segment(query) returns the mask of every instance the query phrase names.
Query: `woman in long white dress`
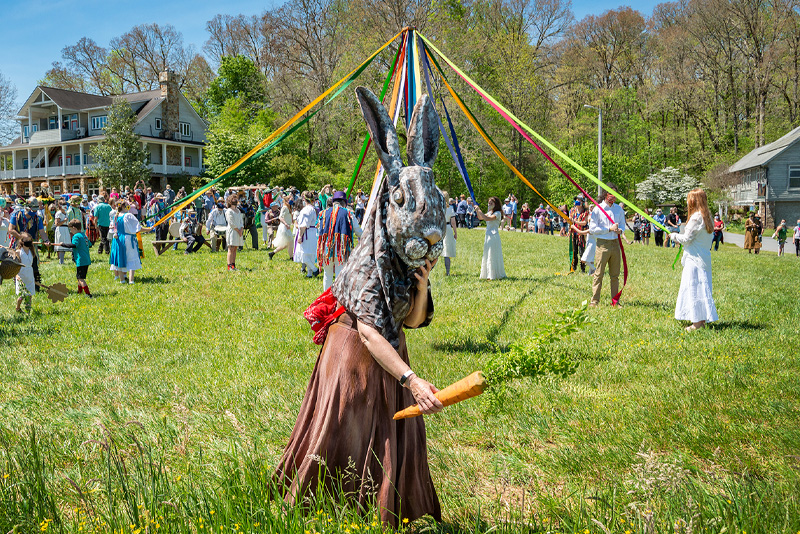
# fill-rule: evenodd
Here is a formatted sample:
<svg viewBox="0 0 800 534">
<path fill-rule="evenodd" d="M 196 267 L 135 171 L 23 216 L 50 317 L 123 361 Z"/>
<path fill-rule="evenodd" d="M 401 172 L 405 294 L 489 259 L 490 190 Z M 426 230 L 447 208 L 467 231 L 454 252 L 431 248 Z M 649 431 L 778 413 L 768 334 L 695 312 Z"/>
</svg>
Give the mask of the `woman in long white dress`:
<svg viewBox="0 0 800 534">
<path fill-rule="evenodd" d="M 449 277 L 451 264 L 451 259 L 456 257 L 457 253 L 457 245 L 456 247 L 457 234 L 456 215 L 453 206 L 450 202 L 450 198 L 448 192 L 442 191 L 447 207 L 445 216 L 446 224 L 446 231 L 444 240 L 442 256 L 444 259 L 446 274 Z"/>
<path fill-rule="evenodd" d="M 54 221 L 54 241 L 57 243 L 71 243 L 71 236 L 67 226 L 68 218 L 66 205 L 61 204 L 55 214 Z M 65 247 L 55 246 L 55 250 L 58 256 L 59 265 L 64 265 L 65 256 L 66 252 L 71 249 Z"/>
<path fill-rule="evenodd" d="M 272 259 L 276 253 L 289 247 L 293 243 L 292 224 L 292 215 L 290 210 L 288 197 L 284 197 L 282 200 L 282 205 L 279 217 L 279 225 L 273 240 L 274 250 L 269 253 L 270 260 Z"/>
<path fill-rule="evenodd" d="M 227 271 L 236 270 L 235 260 L 239 247 L 244 245 L 243 235 L 244 225 L 244 217 L 242 213 L 238 208 L 238 196 L 235 194 L 231 194 L 226 201 L 228 207 L 225 211 L 225 216 L 227 223 L 226 237 L 227 251 Z"/>
<path fill-rule="evenodd" d="M 675 311 L 675 319 L 692 321 L 691 325 L 685 328 L 689 332 L 705 327 L 705 323 L 719 320 L 712 293 L 711 255 L 710 251 L 713 239 L 714 222 L 709 211 L 706 194 L 702 189 L 697 188 L 690 192 L 687 199 L 688 219 L 683 232 L 666 234 L 668 239 L 683 245 L 684 251 L 682 258 L 683 271 Z"/>
<path fill-rule="evenodd" d="M 502 219 L 501 204 L 497 197 L 491 197 L 488 201 L 488 208 L 487 213 L 483 213 L 476 204 L 476 216 L 481 220 L 486 221 L 486 230 L 480 278 L 493 280 L 505 278 L 506 276 L 503 259 L 501 243 L 499 231 L 499 226 Z"/>
<path fill-rule="evenodd" d="M 136 234 L 141 231 L 141 226 L 136 217 L 129 212 L 129 203 L 125 200 L 121 200 L 117 205 L 117 212 L 116 217 L 112 218 L 112 226 L 109 231 L 109 236 L 113 235 L 109 257 L 110 269 L 121 283 L 125 283 L 125 272 L 127 275 L 129 284 L 134 284 L 134 273 L 142 268 Z"/>
<path fill-rule="evenodd" d="M 304 196 L 305 205 L 298 215 L 296 223 L 297 229 L 295 257 L 295 261 L 299 259 L 305 266 L 307 278 L 317 276 L 320 272 L 316 265 L 317 253 L 317 212 L 313 203 L 313 196 L 308 191 Z"/>
</svg>

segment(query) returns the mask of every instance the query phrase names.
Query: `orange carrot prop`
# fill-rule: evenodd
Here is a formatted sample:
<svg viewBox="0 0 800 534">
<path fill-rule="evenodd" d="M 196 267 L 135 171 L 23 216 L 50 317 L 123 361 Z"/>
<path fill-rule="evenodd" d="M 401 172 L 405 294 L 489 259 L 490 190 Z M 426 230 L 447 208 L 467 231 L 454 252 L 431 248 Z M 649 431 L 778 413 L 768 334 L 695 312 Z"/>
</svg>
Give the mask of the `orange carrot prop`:
<svg viewBox="0 0 800 534">
<path fill-rule="evenodd" d="M 476 371 L 470 375 L 436 393 L 435 396 L 445 407 L 468 399 L 476 396 L 484 392 L 487 387 L 487 383 L 486 379 L 481 371 Z M 395 420 L 414 417 L 421 415 L 421 410 L 416 404 L 396 413 L 393 418 Z"/>
</svg>

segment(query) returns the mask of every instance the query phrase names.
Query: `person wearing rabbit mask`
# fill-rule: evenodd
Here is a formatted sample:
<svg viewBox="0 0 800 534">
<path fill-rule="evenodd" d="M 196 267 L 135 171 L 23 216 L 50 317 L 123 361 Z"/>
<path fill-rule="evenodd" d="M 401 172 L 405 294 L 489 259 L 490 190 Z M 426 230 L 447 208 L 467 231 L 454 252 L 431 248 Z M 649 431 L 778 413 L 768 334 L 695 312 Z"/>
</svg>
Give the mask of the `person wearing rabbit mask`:
<svg viewBox="0 0 800 534">
<path fill-rule="evenodd" d="M 321 483 L 330 491 L 340 490 L 365 512 L 372 501 L 378 505 L 382 522 L 393 527 L 428 514 L 440 521 L 441 509 L 428 466 L 424 417 L 393 421 L 394 412 L 416 403 L 426 415 L 437 412 L 443 407 L 433 394 L 438 390 L 411 370 L 403 329 L 428 326 L 434 312 L 428 277 L 442 251 L 446 220 L 444 198 L 434 182 L 432 167 L 437 154 L 439 137 L 435 112 L 427 96 L 422 96 L 415 106 L 408 131 L 408 166 L 403 165 L 396 131 L 380 100 L 368 90 L 359 86 L 356 93 L 375 148 L 385 171 L 385 179 L 368 214 L 360 243 L 356 247 L 330 290 L 343 311 L 329 327 L 291 436 L 274 476 L 283 484 L 285 501 L 298 504 Z M 344 477 L 355 463 L 356 477 Z"/>
</svg>

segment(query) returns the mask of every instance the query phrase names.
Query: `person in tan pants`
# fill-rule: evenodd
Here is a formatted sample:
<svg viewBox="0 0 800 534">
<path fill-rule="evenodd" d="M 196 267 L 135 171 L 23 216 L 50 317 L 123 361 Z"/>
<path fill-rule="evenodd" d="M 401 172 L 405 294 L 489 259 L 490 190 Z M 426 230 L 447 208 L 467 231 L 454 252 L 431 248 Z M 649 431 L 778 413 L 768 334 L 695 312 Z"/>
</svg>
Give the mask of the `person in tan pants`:
<svg viewBox="0 0 800 534">
<path fill-rule="evenodd" d="M 616 197 L 611 193 L 606 192 L 604 200 L 592 210 L 589 222 L 589 234 L 595 236 L 597 244 L 595 262 L 595 269 L 592 287 L 592 298 L 590 306 L 595 306 L 599 305 L 603 278 L 607 265 L 609 272 L 612 299 L 619 291 L 619 278 L 622 260 L 620 244 L 618 237 L 622 233 L 625 226 L 625 214 L 621 206 L 616 203 Z M 608 189 L 616 190 L 616 185 L 608 183 Z M 609 219 L 603 212 L 604 210 L 614 221 Z"/>
</svg>

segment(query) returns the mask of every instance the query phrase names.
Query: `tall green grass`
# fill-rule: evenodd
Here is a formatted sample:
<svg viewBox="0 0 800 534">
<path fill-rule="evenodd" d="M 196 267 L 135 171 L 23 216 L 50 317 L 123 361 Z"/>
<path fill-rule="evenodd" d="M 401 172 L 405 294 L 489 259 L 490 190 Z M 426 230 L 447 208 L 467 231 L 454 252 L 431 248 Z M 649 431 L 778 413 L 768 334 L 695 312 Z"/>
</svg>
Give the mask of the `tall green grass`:
<svg viewBox="0 0 800 534">
<path fill-rule="evenodd" d="M 301 278 L 298 266 L 279 256 L 270 263 L 263 251 L 245 251 L 239 259 L 240 273 L 226 273 L 222 254 L 150 256 L 134 287 L 114 284 L 105 264 L 96 257 L 88 276 L 96 300 L 73 295 L 59 305 L 37 295 L 31 318 L 14 315 L 11 284 L 0 288 L 0 446 L 0 532 L 219 532 L 377 532 L 369 510 L 361 516 L 338 494 L 295 508 L 281 504 L 271 474 L 290 433 L 317 353 L 301 311 L 321 292 L 321 281 Z M 426 418 L 431 469 L 445 515 L 442 525 L 426 519 L 402 527 L 413 531 L 438 532 L 799 532 L 800 391 L 796 257 L 752 256 L 728 245 L 713 256 L 715 297 L 722 320 L 711 328 L 687 335 L 671 317 L 681 272 L 668 268 L 676 250 L 627 246 L 631 271 L 621 310 L 604 305 L 590 312 L 595 322 L 561 343 L 580 363 L 571 377 L 515 381 L 500 410 L 477 398 Z M 575 308 L 589 296 L 590 278 L 577 274 L 567 276 L 567 242 L 556 237 L 502 233 L 508 280 L 492 282 L 478 280 L 483 231 L 460 232 L 459 255 L 448 279 L 439 267 L 431 275 L 436 312 L 432 326 L 407 333 L 413 368 L 440 387 L 486 366 L 495 353 L 531 337 L 560 312 Z M 44 283 L 74 281 L 74 268 L 45 263 Z"/>
</svg>

